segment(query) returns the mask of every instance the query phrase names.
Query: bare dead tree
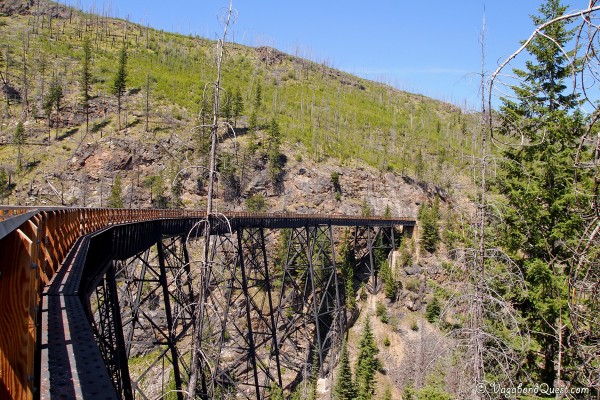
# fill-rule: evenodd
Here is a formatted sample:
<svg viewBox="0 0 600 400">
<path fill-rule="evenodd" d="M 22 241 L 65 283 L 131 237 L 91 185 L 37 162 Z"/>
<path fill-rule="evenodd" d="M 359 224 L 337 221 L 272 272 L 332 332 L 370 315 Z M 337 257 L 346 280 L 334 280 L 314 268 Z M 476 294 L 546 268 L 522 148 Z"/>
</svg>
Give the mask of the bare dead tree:
<svg viewBox="0 0 600 400">
<path fill-rule="evenodd" d="M 461 397 L 475 399 L 490 398 L 486 376 L 495 376 L 497 381 L 493 383 L 509 387 L 514 386 L 518 370 L 521 351 L 527 347 L 528 335 L 522 330 L 519 314 L 501 292 L 501 285 L 512 290 L 524 290 L 524 279 L 515 263 L 500 249 L 490 245 L 486 232 L 496 226 L 502 226 L 502 221 L 495 205 L 489 202 L 487 196 L 488 191 L 487 180 L 489 173 L 487 166 L 492 156 L 488 152 L 488 140 L 486 104 L 485 35 L 486 26 L 484 17 L 480 40 L 481 46 L 481 109 L 478 133 L 473 134 L 474 138 L 478 136 L 479 143 L 471 145 L 475 152 L 479 149 L 479 154 L 472 157 L 474 180 L 477 193 L 477 199 L 468 218 L 471 222 L 468 231 L 468 236 L 472 238 L 473 247 L 453 249 L 451 253 L 455 261 L 453 274 L 458 278 L 456 292 L 449 300 L 442 313 L 442 317 L 451 319 L 450 313 L 459 313 L 467 317 L 463 325 L 451 330 L 450 335 L 457 343 L 457 348 L 464 361 L 461 374 L 466 383 L 459 388 Z"/>
<path fill-rule="evenodd" d="M 208 176 L 207 217 L 204 227 L 204 243 L 202 269 L 204 271 L 209 267 L 211 240 L 210 232 L 211 228 L 210 224 L 213 217 L 213 201 L 216 170 L 217 162 L 216 164 L 219 109 L 221 73 L 225 42 L 227 37 L 228 28 L 234 13 L 232 4 L 232 0 L 230 0 L 229 6 L 224 23 L 223 35 L 217 42 L 217 74 L 214 86 L 213 121 L 211 131 L 211 145 Z M 192 355 L 190 370 L 190 377 L 187 390 L 187 395 L 189 399 L 195 399 L 197 387 L 198 383 L 201 353 L 205 292 L 207 289 L 204 277 L 201 276 L 197 302 L 195 309 L 195 315 L 193 332 Z M 206 392 L 202 395 L 206 396 Z"/>
</svg>

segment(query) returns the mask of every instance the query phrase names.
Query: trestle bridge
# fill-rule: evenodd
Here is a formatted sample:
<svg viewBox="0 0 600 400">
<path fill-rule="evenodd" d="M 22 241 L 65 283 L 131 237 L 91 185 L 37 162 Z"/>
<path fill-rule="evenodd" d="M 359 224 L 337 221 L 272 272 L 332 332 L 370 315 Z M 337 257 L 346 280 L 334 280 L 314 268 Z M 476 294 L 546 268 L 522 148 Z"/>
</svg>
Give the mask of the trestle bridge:
<svg viewBox="0 0 600 400">
<path fill-rule="evenodd" d="M 206 213 L 186 210 L 157 210 L 0 207 L 0 398 L 28 399 L 73 398 L 106 399 L 143 399 L 164 395 L 168 398 L 183 399 L 190 373 L 192 337 L 198 337 L 198 397 L 208 399 L 225 397 L 232 391 L 245 398 L 268 398 L 270 386 L 293 387 L 310 373 L 324 376 L 333 368 L 349 318 L 346 306 L 346 285 L 336 264 L 336 246 L 343 238 L 352 246 L 356 264 L 363 265 L 359 277 L 374 291 L 377 286 L 377 269 L 373 253 L 394 249 L 399 235 L 412 235 L 415 223 L 413 219 L 332 215 L 229 213 L 207 217 Z M 197 240 L 209 229 L 210 241 Z M 275 242 L 286 244 L 274 251 Z M 314 364 L 319 371 L 309 371 Z"/>
</svg>

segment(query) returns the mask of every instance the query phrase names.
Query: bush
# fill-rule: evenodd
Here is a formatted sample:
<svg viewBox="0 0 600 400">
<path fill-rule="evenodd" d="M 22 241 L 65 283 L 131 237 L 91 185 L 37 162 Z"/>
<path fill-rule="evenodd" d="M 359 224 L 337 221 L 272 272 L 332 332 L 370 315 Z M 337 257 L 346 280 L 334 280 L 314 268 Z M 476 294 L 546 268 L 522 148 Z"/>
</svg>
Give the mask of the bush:
<svg viewBox="0 0 600 400">
<path fill-rule="evenodd" d="M 389 318 L 387 313 L 387 309 L 385 305 L 381 302 L 377 302 L 376 305 L 376 314 L 384 324 L 389 322 Z"/>
<path fill-rule="evenodd" d="M 259 193 L 254 195 L 246 200 L 246 206 L 248 210 L 248 211 L 255 212 L 262 212 L 266 210 L 266 203 L 265 199 L 263 195 Z"/>
<path fill-rule="evenodd" d="M 387 260 L 382 263 L 380 273 L 383 281 L 383 285 L 385 296 L 392 301 L 396 300 L 397 293 L 399 289 L 399 284 L 395 279 L 392 272 L 391 268 Z"/>
<path fill-rule="evenodd" d="M 389 337 L 386 336 L 384 339 L 383 343 L 385 347 L 389 347 L 391 345 L 391 341 L 390 341 Z"/>
<path fill-rule="evenodd" d="M 441 306 L 439 301 L 437 297 L 435 296 L 434 296 L 431 302 L 428 303 L 426 307 L 425 318 L 431 323 L 432 323 L 438 320 L 441 313 Z"/>
</svg>

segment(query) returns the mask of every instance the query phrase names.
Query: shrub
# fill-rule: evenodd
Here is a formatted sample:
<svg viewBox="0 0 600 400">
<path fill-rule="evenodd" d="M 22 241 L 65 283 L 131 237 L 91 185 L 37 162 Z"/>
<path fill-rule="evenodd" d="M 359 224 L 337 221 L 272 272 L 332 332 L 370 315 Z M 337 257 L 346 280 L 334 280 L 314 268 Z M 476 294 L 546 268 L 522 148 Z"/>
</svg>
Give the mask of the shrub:
<svg viewBox="0 0 600 400">
<path fill-rule="evenodd" d="M 427 304 L 426 309 L 425 315 L 427 320 L 431 323 L 432 323 L 438 320 L 441 313 L 441 306 L 439 301 L 437 297 L 435 295 L 432 300 L 432 301 Z"/>
<path fill-rule="evenodd" d="M 259 193 L 254 195 L 246 200 L 246 206 L 248 210 L 248 211 L 257 212 L 261 212 L 266 210 L 266 203 L 265 199 L 263 195 Z"/>
<path fill-rule="evenodd" d="M 389 319 L 386 306 L 381 302 L 377 302 L 376 305 L 376 314 L 380 319 L 383 323 L 388 323 Z"/>
</svg>

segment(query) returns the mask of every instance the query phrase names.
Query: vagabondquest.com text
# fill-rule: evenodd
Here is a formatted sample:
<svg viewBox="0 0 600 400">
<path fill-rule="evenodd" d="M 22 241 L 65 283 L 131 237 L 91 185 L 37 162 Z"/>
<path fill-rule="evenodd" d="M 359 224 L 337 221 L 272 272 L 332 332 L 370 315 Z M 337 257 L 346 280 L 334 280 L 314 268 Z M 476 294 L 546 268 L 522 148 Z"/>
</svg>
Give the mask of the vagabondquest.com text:
<svg viewBox="0 0 600 400">
<path fill-rule="evenodd" d="M 475 390 L 479 393 L 491 393 L 504 395 L 505 398 L 509 398 L 521 395 L 528 395 L 526 394 L 536 395 L 540 394 L 545 395 L 562 395 L 589 394 L 590 390 L 589 388 L 579 387 L 552 387 L 545 383 L 540 384 L 536 384 L 530 387 L 525 387 L 521 384 L 514 387 L 505 387 L 495 383 L 478 383 Z"/>
</svg>

